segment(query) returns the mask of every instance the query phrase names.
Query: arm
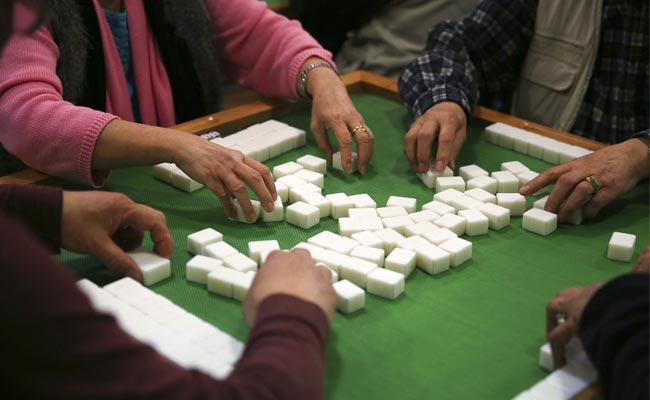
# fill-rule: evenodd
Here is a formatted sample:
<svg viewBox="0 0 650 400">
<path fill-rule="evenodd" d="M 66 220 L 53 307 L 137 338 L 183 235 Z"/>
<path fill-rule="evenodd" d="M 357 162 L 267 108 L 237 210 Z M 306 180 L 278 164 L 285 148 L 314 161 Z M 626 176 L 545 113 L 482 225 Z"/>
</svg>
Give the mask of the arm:
<svg viewBox="0 0 650 400">
<path fill-rule="evenodd" d="M 193 178 L 209 187 L 219 198 L 228 215 L 233 217 L 235 213 L 229 195 L 233 193 L 249 216 L 253 212 L 244 182 L 249 184 L 267 211 L 272 210 L 275 191 L 271 175 L 265 166 L 239 153 L 173 130 L 123 121 L 110 114 L 76 106 L 63 100 L 61 84 L 56 74 L 56 66 L 59 50 L 48 27 L 44 26 L 31 35 L 14 35 L 0 63 L 0 139 L 5 147 L 33 168 L 58 176 L 100 187 L 108 176 L 110 168 L 137 165 L 149 165 L 162 162 L 174 162 Z M 16 20 L 32 20 L 35 12 L 17 5 Z"/>
<path fill-rule="evenodd" d="M 465 140 L 467 122 L 471 114 L 471 108 L 479 101 L 479 88 L 483 103 L 503 100 L 503 94 L 511 92 L 516 82 L 519 67 L 525 55 L 533 30 L 537 5 L 536 0 L 486 0 L 470 15 L 461 21 L 446 21 L 435 26 L 429 35 L 424 53 L 407 66 L 398 81 L 400 96 L 416 117 L 416 121 L 410 128 L 405 139 L 405 152 L 413 168 L 419 172 L 425 172 L 429 167 L 430 150 L 434 140 L 438 139 L 439 145 L 436 157 L 436 169 L 442 171 L 446 165 L 454 166 L 455 159 Z"/>
<path fill-rule="evenodd" d="M 229 378 L 220 383 L 198 372 L 181 368 L 120 330 L 113 318 L 94 311 L 87 300 L 76 288 L 72 277 L 54 263 L 40 247 L 32 241 L 22 227 L 0 215 L 3 229 L 0 233 L 0 243 L 15 243 L 10 252 L 3 244 L 0 257 L 4 275 L 0 283 L 0 313 L 6 323 L 0 334 L 0 356 L 3 365 L 11 365 L 11 369 L 3 369 L 3 382 L 11 397 L 47 398 L 56 396 L 73 399 L 91 396 L 96 398 L 119 397 L 142 398 L 232 398 L 249 399 L 282 398 L 321 398 L 323 385 L 323 363 L 328 321 L 325 312 L 315 304 L 297 297 L 278 294 L 263 299 L 257 310 L 256 322 L 250 334 L 249 347 Z"/>
<path fill-rule="evenodd" d="M 649 386 L 649 350 L 650 280 L 648 274 L 631 274 L 614 279 L 602 287 L 589 302 L 583 312 L 579 328 L 584 347 L 599 372 L 599 377 L 606 399 L 647 399 Z"/>
<path fill-rule="evenodd" d="M 330 53 L 322 48 L 296 21 L 291 21 L 269 10 L 263 2 L 252 0 L 234 2 L 225 0 L 212 0 L 207 3 L 215 21 L 215 30 L 221 43 L 226 70 L 240 85 L 252 88 L 264 95 L 275 97 L 298 98 L 297 86 L 299 73 L 313 62 L 327 62 L 334 68 Z M 326 134 L 327 129 L 333 130 L 339 144 L 344 168 L 350 172 L 352 165 L 352 142 L 350 133 L 354 127 L 365 125 L 364 120 L 354 107 L 343 84 L 334 72 L 325 68 L 316 68 L 308 74 L 308 91 L 313 97 L 311 129 L 319 146 L 331 161 L 333 151 Z M 372 155 L 374 136 L 370 132 L 351 135 L 357 144 L 359 170 L 363 172 Z"/>
</svg>

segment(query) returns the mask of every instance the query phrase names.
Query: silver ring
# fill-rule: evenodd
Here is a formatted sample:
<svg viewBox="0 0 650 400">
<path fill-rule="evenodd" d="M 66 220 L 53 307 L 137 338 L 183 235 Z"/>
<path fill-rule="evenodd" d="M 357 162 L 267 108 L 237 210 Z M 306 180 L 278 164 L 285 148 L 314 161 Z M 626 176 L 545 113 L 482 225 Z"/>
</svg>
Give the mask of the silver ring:
<svg viewBox="0 0 650 400">
<path fill-rule="evenodd" d="M 555 315 L 555 318 L 558 325 L 564 324 L 566 321 L 566 317 L 563 313 L 559 312 Z"/>
</svg>

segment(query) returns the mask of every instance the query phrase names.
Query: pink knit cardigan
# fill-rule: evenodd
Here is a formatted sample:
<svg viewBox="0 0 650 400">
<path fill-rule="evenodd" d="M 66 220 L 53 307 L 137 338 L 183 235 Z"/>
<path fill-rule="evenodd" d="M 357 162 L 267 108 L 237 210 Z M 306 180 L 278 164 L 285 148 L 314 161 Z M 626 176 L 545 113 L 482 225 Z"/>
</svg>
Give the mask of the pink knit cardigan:
<svg viewBox="0 0 650 400">
<path fill-rule="evenodd" d="M 63 100 L 61 83 L 55 72 L 59 52 L 49 26 L 43 26 L 32 35 L 18 34 L 7 45 L 0 60 L 0 141 L 4 147 L 32 168 L 60 177 L 97 187 L 102 186 L 111 171 L 91 169 L 91 163 L 96 142 L 104 127 L 115 118 L 133 121 L 133 114 L 120 58 L 111 33 L 97 0 L 93 0 L 100 24 L 106 67 L 106 112 L 76 106 Z M 220 51 L 226 73 L 241 85 L 251 88 L 266 96 L 277 97 L 296 97 L 296 77 L 300 67 L 308 57 L 316 56 L 331 62 L 331 55 L 303 30 L 298 22 L 289 20 L 267 9 L 265 3 L 257 0 L 206 0 L 219 41 L 225 45 Z M 174 110 L 170 84 L 158 49 L 146 25 L 146 17 L 141 0 L 125 0 L 130 30 L 135 81 L 142 123 L 166 127 L 175 124 Z M 31 9 L 18 5 L 15 11 L 16 27 L 27 26 L 35 17 Z"/>
</svg>

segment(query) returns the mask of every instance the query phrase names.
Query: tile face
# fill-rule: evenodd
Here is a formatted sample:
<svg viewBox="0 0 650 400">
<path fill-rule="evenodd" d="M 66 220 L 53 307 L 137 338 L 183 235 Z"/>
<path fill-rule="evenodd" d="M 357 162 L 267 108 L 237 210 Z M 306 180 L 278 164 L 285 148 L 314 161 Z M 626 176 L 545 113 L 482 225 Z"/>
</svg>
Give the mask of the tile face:
<svg viewBox="0 0 650 400">
<path fill-rule="evenodd" d="M 447 166 L 443 172 L 437 172 L 434 165 L 432 164 L 429 169 L 426 173 L 418 173 L 417 175 L 428 188 L 435 188 L 437 178 L 441 176 L 453 176 L 453 170 Z"/>
<path fill-rule="evenodd" d="M 377 203 L 367 194 L 356 194 L 358 195 L 353 195 L 349 196 L 350 200 L 354 203 L 354 207 L 357 208 L 369 208 L 376 209 L 377 207 Z"/>
<path fill-rule="evenodd" d="M 278 165 L 273 168 L 273 176 L 276 180 L 280 178 L 288 175 L 292 175 L 303 169 L 303 166 L 295 162 L 288 162 L 283 164 Z"/>
<path fill-rule="evenodd" d="M 519 188 L 519 179 L 515 175 L 508 171 L 496 171 L 491 174 L 492 178 L 497 179 L 497 193 L 514 193 L 518 192 Z"/>
<path fill-rule="evenodd" d="M 501 165 L 501 170 L 504 171 L 508 171 L 512 173 L 513 175 L 517 175 L 520 173 L 524 172 L 529 171 L 529 168 L 527 167 L 522 163 L 518 161 L 512 161 L 508 162 L 503 162 Z"/>
<path fill-rule="evenodd" d="M 465 234 L 465 229 L 466 221 L 464 217 L 452 214 L 447 214 L 433 222 L 439 227 L 442 228 L 446 228 L 450 230 L 459 236 Z"/>
<path fill-rule="evenodd" d="M 149 286 L 161 281 L 171 276 L 171 269 L 170 260 L 160 256 L 150 250 L 141 247 L 125 253 L 137 264 L 143 276 L 143 282 L 145 286 Z"/>
<path fill-rule="evenodd" d="M 333 168 L 342 171 L 344 171 L 342 164 L 340 151 L 334 153 L 332 159 L 332 164 Z M 352 152 L 352 168 L 350 172 L 356 172 L 357 170 L 357 165 L 358 155 L 356 152 Z"/>
<path fill-rule="evenodd" d="M 466 181 L 482 176 L 489 176 L 489 173 L 485 170 L 477 165 L 473 164 L 465 166 L 459 168 L 459 175 Z"/>
<path fill-rule="evenodd" d="M 451 258 L 451 254 L 428 242 L 426 245 L 418 247 L 415 251 L 416 253 L 416 266 L 431 275 L 434 275 L 449 270 Z"/>
<path fill-rule="evenodd" d="M 483 235 L 488 233 L 489 223 L 489 218 L 480 211 L 476 209 L 460 210 L 458 214 L 466 219 L 466 226 L 465 231 L 468 236 L 472 236 Z"/>
<path fill-rule="evenodd" d="M 436 181 L 436 192 L 441 192 L 449 189 L 453 189 L 457 190 L 461 192 L 465 191 L 466 187 L 465 180 L 459 176 L 454 177 L 439 177 Z"/>
<path fill-rule="evenodd" d="M 207 275 L 217 267 L 224 266 L 221 260 L 200 255 L 197 255 L 187 262 L 186 267 L 186 279 L 190 281 L 202 284 L 207 284 Z"/>
<path fill-rule="evenodd" d="M 262 241 L 252 241 L 248 242 L 248 249 L 250 257 L 258 264 L 262 263 L 261 262 L 261 253 L 264 251 L 269 251 L 280 250 L 280 246 L 278 240 L 264 240 Z"/>
<path fill-rule="evenodd" d="M 324 196 L 329 200 L 331 205 L 330 214 L 332 218 L 337 219 L 348 216 L 348 210 L 354 207 L 354 203 L 350 199 L 345 193 L 335 193 Z"/>
<path fill-rule="evenodd" d="M 349 281 L 344 279 L 333 284 L 333 287 L 337 295 L 337 309 L 343 313 L 349 314 L 364 308 L 365 304 L 365 292 L 360 288 Z"/>
<path fill-rule="evenodd" d="M 472 257 L 472 243 L 466 240 L 459 238 L 453 238 L 441 244 L 439 247 L 450 255 L 450 267 L 456 267 L 471 259 Z"/>
<path fill-rule="evenodd" d="M 205 250 L 206 256 L 223 260 L 227 256 L 238 253 L 237 249 L 236 249 L 227 243 L 223 241 L 215 243 L 206 246 Z"/>
<path fill-rule="evenodd" d="M 510 216 L 522 216 L 526 210 L 526 198 L 518 193 L 497 193 L 497 205 L 506 208 L 510 210 Z"/>
<path fill-rule="evenodd" d="M 286 221 L 291 224 L 298 226 L 304 229 L 308 229 L 318 224 L 320 220 L 320 210 L 316 207 L 300 201 L 290 205 L 286 209 Z"/>
<path fill-rule="evenodd" d="M 445 203 L 435 200 L 430 202 L 423 205 L 422 208 L 425 211 L 431 211 L 441 216 L 447 214 L 455 214 L 456 211 L 455 208 Z"/>
<path fill-rule="evenodd" d="M 532 208 L 523 214 L 522 223 L 522 228 L 540 235 L 545 236 L 553 232 L 557 229 L 557 215 L 538 208 Z"/>
<path fill-rule="evenodd" d="M 377 268 L 368 275 L 367 289 L 369 293 L 390 299 L 394 299 L 404 292 L 404 275 L 396 272 L 381 268 Z"/>
<path fill-rule="evenodd" d="M 498 189 L 498 181 L 494 178 L 486 176 L 480 176 L 467 181 L 466 186 L 467 190 L 471 189 L 475 189 L 477 188 L 482 189 L 492 194 L 496 194 Z"/>
<path fill-rule="evenodd" d="M 327 162 L 325 159 L 311 155 L 304 155 L 297 159 L 296 162 L 301 165 L 306 169 L 312 171 L 317 172 L 323 174 L 327 174 Z"/>
<path fill-rule="evenodd" d="M 619 232 L 613 232 L 608 245 L 607 257 L 614 260 L 629 262 L 632 258 L 634 252 L 636 240 L 636 235 Z"/>
<path fill-rule="evenodd" d="M 297 172 L 293 174 L 295 176 L 306 181 L 307 182 L 319 187 L 322 189 L 324 186 L 324 174 L 305 169 L 302 169 Z"/>
<path fill-rule="evenodd" d="M 261 210 L 262 220 L 265 222 L 278 222 L 284 220 L 284 208 L 281 197 L 279 195 L 274 204 L 274 210 L 270 212 L 263 209 Z"/>
<path fill-rule="evenodd" d="M 386 204 L 386 207 L 396 206 L 400 206 L 404 208 L 407 213 L 413 213 L 416 211 L 417 201 L 415 198 L 410 198 L 398 196 L 390 196 Z"/>
<path fill-rule="evenodd" d="M 414 251 L 398 248 L 396 248 L 386 257 L 385 262 L 385 267 L 386 269 L 400 273 L 406 277 L 407 277 L 411 274 L 415 267 L 416 261 L 416 252 Z"/>
<path fill-rule="evenodd" d="M 509 225 L 510 221 L 510 210 L 506 208 L 490 203 L 486 203 L 478 209 L 480 211 L 488 217 L 489 223 L 489 228 L 495 230 L 499 230 Z"/>
<path fill-rule="evenodd" d="M 211 228 L 207 228 L 200 231 L 188 235 L 187 240 L 188 251 L 193 254 L 198 255 L 203 255 L 205 250 L 205 246 L 223 240 L 223 234 Z"/>
</svg>

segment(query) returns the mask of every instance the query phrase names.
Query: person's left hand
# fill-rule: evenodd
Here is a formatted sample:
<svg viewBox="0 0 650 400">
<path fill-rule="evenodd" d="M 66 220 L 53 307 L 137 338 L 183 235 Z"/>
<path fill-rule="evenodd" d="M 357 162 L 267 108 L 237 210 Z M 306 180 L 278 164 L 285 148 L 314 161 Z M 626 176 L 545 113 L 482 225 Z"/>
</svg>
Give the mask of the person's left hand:
<svg viewBox="0 0 650 400">
<path fill-rule="evenodd" d="M 353 105 L 348 94 L 345 86 L 336 74 L 328 68 L 320 67 L 310 71 L 308 77 L 308 90 L 312 95 L 312 112 L 310 128 L 320 149 L 325 153 L 329 161 L 332 161 L 333 150 L 327 135 L 327 129 L 332 129 L 339 144 L 342 165 L 345 170 L 350 172 L 352 168 L 352 140 L 356 141 L 357 157 L 357 169 L 363 174 L 372 156 L 374 148 L 374 136 L 370 129 L 366 126 L 363 118 Z M 316 60 L 306 60 L 305 65 Z M 364 127 L 357 129 L 353 132 L 355 127 Z"/>
<path fill-rule="evenodd" d="M 133 250 L 142 243 L 145 231 L 150 231 L 150 236 L 154 246 L 154 252 L 163 257 L 171 258 L 173 239 L 167 227 L 164 214 L 151 208 L 134 202 L 123 194 L 104 192 L 78 192 L 64 191 L 61 224 L 61 244 L 63 248 L 76 252 L 93 255 L 105 264 L 108 269 L 142 282 L 142 274 L 133 260 L 126 255 L 125 251 Z"/>
<path fill-rule="evenodd" d="M 588 155 L 573 160 L 567 163 L 548 169 L 520 189 L 520 194 L 525 196 L 530 195 L 551 184 L 556 183 L 546 203 L 545 210 L 558 214 L 558 218 L 560 222 L 566 221 L 572 211 L 582 206 L 586 218 L 593 218 L 608 203 L 630 190 L 641 180 L 648 176 L 648 168 L 647 164 L 648 150 L 647 144 L 642 139 L 631 139 L 624 142 L 606 147 Z M 592 177 L 600 184 L 600 189 L 596 190 L 585 178 Z"/>
<path fill-rule="evenodd" d="M 582 287 L 574 287 L 565 289 L 561 291 L 551 300 L 547 303 L 546 312 L 546 322 L 547 338 L 550 344 L 556 369 L 561 367 L 566 363 L 564 355 L 565 353 L 565 347 L 576 334 L 578 329 L 581 316 L 586 305 L 593 296 L 595 292 L 603 286 L 603 283 L 597 283 Z"/>
</svg>

